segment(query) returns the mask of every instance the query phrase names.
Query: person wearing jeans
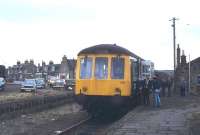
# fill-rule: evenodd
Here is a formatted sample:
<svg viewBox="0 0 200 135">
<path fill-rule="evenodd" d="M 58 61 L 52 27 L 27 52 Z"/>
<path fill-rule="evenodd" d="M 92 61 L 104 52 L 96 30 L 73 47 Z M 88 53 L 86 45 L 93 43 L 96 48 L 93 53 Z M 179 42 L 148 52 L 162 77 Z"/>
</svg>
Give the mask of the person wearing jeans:
<svg viewBox="0 0 200 135">
<path fill-rule="evenodd" d="M 160 107 L 160 89 L 155 89 L 155 94 L 154 92 L 155 96 L 154 94 L 155 107 Z"/>
<path fill-rule="evenodd" d="M 152 83 L 153 87 L 153 91 L 154 105 L 156 107 L 160 107 L 161 104 L 160 95 L 161 83 L 159 78 L 157 77 L 159 76 L 155 76 L 153 79 L 153 85 Z"/>
</svg>

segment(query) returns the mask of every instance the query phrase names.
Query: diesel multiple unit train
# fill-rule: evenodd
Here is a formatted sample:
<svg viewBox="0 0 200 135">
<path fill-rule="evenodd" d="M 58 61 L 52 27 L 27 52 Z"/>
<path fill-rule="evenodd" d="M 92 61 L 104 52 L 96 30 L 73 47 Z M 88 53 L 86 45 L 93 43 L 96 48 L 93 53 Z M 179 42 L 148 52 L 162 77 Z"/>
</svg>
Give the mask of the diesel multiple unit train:
<svg viewBox="0 0 200 135">
<path fill-rule="evenodd" d="M 86 110 L 91 113 L 95 113 L 101 111 L 105 111 L 112 110 L 118 111 L 119 108 L 125 108 L 132 105 L 134 102 L 135 94 L 135 81 L 140 78 L 146 77 L 147 76 L 151 77 L 153 72 L 153 66 L 152 62 L 145 62 L 145 60 L 126 49 L 117 45 L 113 44 L 102 44 L 94 46 L 82 50 L 78 53 L 76 69 L 76 82 L 75 93 L 78 103 L 82 105 Z"/>
</svg>

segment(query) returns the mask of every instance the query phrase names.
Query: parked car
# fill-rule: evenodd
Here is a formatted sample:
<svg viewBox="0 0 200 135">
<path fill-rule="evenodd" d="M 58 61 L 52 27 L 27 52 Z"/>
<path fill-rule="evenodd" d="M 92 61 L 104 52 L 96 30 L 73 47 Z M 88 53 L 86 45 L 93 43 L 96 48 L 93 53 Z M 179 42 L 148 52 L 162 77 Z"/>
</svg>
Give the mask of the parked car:
<svg viewBox="0 0 200 135">
<path fill-rule="evenodd" d="M 51 78 L 48 80 L 48 84 L 51 89 L 55 84 L 56 80 L 55 78 Z"/>
<path fill-rule="evenodd" d="M 6 83 L 4 78 L 2 77 L 0 77 L 0 90 L 4 90 L 5 86 L 5 82 Z"/>
<path fill-rule="evenodd" d="M 56 79 L 54 84 L 53 87 L 54 88 L 64 88 L 65 86 L 65 80 L 63 79 Z"/>
<path fill-rule="evenodd" d="M 21 86 L 21 90 L 22 92 L 27 91 L 34 91 L 32 92 L 36 91 L 37 87 L 36 86 L 36 80 L 34 79 L 25 79 Z"/>
<path fill-rule="evenodd" d="M 66 79 L 65 82 L 65 89 L 68 90 L 73 90 L 75 87 L 75 79 Z"/>
<path fill-rule="evenodd" d="M 36 88 L 41 89 L 42 89 L 46 87 L 45 80 L 42 78 L 36 78 Z"/>
</svg>

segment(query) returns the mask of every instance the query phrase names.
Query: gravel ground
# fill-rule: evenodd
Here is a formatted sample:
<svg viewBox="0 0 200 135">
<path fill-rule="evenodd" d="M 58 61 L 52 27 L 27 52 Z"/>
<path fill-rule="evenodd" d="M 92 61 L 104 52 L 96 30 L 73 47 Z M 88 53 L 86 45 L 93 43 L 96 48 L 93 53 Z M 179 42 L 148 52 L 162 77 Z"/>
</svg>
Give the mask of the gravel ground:
<svg viewBox="0 0 200 135">
<path fill-rule="evenodd" d="M 30 114 L 25 114 L 21 115 L 21 116 L 11 120 L 5 120 L 0 122 L 0 135 L 49 135 L 53 134 L 52 135 L 56 134 L 56 131 L 59 131 L 69 126 L 78 121 L 80 121 L 80 119 L 84 119 L 88 114 L 85 112 L 81 112 L 81 107 L 78 105 L 74 103 L 71 104 L 67 104 L 63 106 L 48 110 L 41 112 Z"/>
</svg>

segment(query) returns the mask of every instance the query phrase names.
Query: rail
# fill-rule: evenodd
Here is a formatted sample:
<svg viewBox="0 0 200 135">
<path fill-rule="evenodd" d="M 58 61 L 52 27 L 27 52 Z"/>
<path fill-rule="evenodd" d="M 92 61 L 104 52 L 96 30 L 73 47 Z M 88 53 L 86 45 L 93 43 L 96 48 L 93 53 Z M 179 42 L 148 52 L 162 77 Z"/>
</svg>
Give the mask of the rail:
<svg viewBox="0 0 200 135">
<path fill-rule="evenodd" d="M 64 135 L 68 134 L 74 129 L 87 122 L 90 120 L 91 120 L 92 117 L 89 117 L 84 120 L 82 120 L 75 124 L 67 128 L 62 131 L 60 131 L 62 132 L 57 134 L 59 135 Z"/>
</svg>

